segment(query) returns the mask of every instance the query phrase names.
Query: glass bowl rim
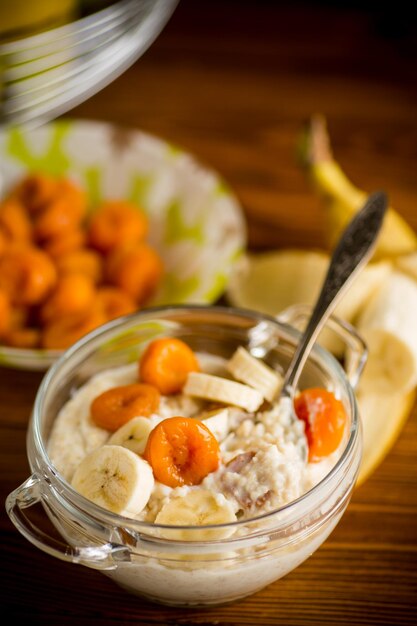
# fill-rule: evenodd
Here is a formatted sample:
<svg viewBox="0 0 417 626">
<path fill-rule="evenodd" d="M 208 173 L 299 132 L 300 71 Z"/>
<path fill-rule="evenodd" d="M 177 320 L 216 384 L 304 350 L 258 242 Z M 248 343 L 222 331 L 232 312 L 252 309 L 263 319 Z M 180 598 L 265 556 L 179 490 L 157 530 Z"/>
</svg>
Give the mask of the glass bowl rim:
<svg viewBox="0 0 417 626">
<path fill-rule="evenodd" d="M 65 23 L 39 32 L 34 33 L 12 40 L 8 40 L 0 44 L 0 53 L 5 54 L 10 54 L 16 51 L 27 50 L 32 47 L 39 48 L 44 45 L 48 46 L 52 42 L 56 41 L 67 36 L 73 36 L 78 32 L 90 27 L 100 27 L 101 23 L 108 20 L 135 5 L 135 0 L 115 0 L 110 4 Z M 179 0 L 174 0 L 178 3 Z"/>
</svg>

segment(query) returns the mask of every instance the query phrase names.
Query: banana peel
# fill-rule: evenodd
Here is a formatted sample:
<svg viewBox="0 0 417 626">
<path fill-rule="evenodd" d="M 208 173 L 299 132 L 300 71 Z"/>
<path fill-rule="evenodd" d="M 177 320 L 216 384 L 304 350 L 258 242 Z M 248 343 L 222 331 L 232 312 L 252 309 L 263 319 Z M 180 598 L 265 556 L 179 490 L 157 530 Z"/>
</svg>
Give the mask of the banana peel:
<svg viewBox="0 0 417 626">
<path fill-rule="evenodd" d="M 415 404 L 416 394 L 415 390 L 405 394 L 388 394 L 361 392 L 360 387 L 357 396 L 358 406 L 362 424 L 363 434 L 363 452 L 362 461 L 356 485 L 361 486 L 376 469 L 388 454 L 397 440 Z"/>
<path fill-rule="evenodd" d="M 406 255 L 399 257 L 395 259 L 394 267 L 399 271 L 408 276 L 417 282 L 417 251 Z"/>
<path fill-rule="evenodd" d="M 365 191 L 359 189 L 350 181 L 332 155 L 329 136 L 327 130 L 325 118 L 318 115 L 312 117 L 305 130 L 300 146 L 300 156 L 302 164 L 306 167 L 309 175 L 316 190 L 323 199 L 327 208 L 327 233 L 328 245 L 333 248 L 345 227 L 366 200 L 368 195 Z M 397 211 L 390 207 L 385 217 L 374 255 L 373 260 L 392 258 L 410 253 L 417 250 L 417 235 L 408 223 L 399 215 Z"/>
</svg>

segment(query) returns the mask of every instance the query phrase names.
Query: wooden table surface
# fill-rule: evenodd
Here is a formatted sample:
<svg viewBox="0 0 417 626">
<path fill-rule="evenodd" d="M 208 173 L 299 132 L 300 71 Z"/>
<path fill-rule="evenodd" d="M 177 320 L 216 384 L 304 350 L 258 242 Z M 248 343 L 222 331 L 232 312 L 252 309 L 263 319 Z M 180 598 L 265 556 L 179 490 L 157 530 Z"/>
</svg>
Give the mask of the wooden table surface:
<svg viewBox="0 0 417 626">
<path fill-rule="evenodd" d="M 182 0 L 169 25 L 142 59 L 101 92 L 71 112 L 70 116 L 111 121 L 137 127 L 181 145 L 224 175 L 240 199 L 247 218 L 250 249 L 255 250 L 292 246 L 315 247 L 323 244 L 323 214 L 295 158 L 296 139 L 303 121 L 316 111 L 326 114 L 337 158 L 354 182 L 368 190 L 386 188 L 394 205 L 417 230 L 417 141 L 416 88 L 417 46 L 404 11 L 399 17 L 350 8 L 347 2 L 338 10 L 316 4 L 285 7 L 285 3 Z M 365 484 L 357 489 L 343 519 L 325 544 L 293 573 L 251 597 L 234 604 L 211 609 L 184 610 L 154 605 L 123 592 L 99 572 L 55 560 L 29 544 L 14 528 L 5 513 L 1 513 L 2 553 L 1 612 L 24 624 L 108 626 L 112 624 L 246 624 L 383 624 L 388 626 L 417 623 L 417 413 L 415 409 L 389 456 Z M 25 444 L 26 428 L 41 374 L 0 369 L 0 453 L 2 499 L 29 475 Z"/>
</svg>

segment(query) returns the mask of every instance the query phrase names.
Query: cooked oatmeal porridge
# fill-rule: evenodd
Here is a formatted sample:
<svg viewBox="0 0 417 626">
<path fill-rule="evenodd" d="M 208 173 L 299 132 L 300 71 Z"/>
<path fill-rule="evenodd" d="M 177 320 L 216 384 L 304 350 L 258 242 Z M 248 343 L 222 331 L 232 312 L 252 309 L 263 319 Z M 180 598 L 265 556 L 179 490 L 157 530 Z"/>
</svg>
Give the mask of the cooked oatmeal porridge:
<svg viewBox="0 0 417 626">
<path fill-rule="evenodd" d="M 48 444 L 49 457 L 56 468 L 82 495 L 112 511 L 142 521 L 158 524 L 200 526 L 248 520 L 279 508 L 298 498 L 326 475 L 338 458 L 345 427 L 343 405 L 329 392 L 319 389 L 305 390 L 296 398 L 295 411 L 289 398 L 279 398 L 281 375 L 240 347 L 229 361 L 207 354 L 189 354 L 190 348 L 178 340 L 163 339 L 167 344 L 156 355 L 151 353 L 155 343 L 151 344 L 139 362 L 101 372 L 77 390 L 62 408 L 54 424 Z M 201 538 L 223 537 L 232 531 L 204 531 Z M 163 357 L 175 373 L 164 371 L 161 364 Z M 177 344 L 169 355 L 169 341 L 179 342 L 180 353 Z M 187 538 L 187 532 L 175 531 L 175 538 Z M 331 421 L 330 429 L 322 423 Z"/>
</svg>

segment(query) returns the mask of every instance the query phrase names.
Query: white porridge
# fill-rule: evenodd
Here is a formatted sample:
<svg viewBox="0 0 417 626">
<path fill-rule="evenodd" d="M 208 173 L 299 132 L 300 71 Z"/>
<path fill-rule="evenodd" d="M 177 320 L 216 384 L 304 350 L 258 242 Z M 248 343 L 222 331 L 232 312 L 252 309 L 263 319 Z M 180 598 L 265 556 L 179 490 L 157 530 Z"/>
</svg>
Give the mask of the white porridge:
<svg viewBox="0 0 417 626">
<path fill-rule="evenodd" d="M 318 462 L 308 463 L 308 446 L 304 420 L 298 419 L 291 407 L 291 400 L 284 398 L 270 401 L 263 398 L 258 410 L 246 410 L 241 407 L 214 402 L 182 392 L 160 396 L 158 410 L 145 418 L 148 424 L 147 436 L 157 425 L 174 416 L 183 416 L 204 423 L 214 435 L 219 445 L 219 461 L 217 469 L 208 473 L 198 484 L 170 486 L 156 479 L 144 508 L 128 515 L 142 521 L 166 523 L 157 517 L 162 508 L 171 500 L 182 504 L 182 499 L 194 491 L 204 491 L 211 494 L 232 513 L 225 522 L 251 518 L 276 509 L 298 498 L 328 473 L 338 457 L 337 450 Z M 51 462 L 70 483 L 82 461 L 95 450 L 113 441 L 115 435 L 94 423 L 90 410 L 91 402 L 105 391 L 122 386 L 132 385 L 138 382 L 138 365 L 135 363 L 99 373 L 75 393 L 61 410 L 54 424 L 49 441 L 48 450 Z M 212 355 L 197 354 L 200 371 L 231 382 L 232 377 L 225 361 Z"/>
</svg>

